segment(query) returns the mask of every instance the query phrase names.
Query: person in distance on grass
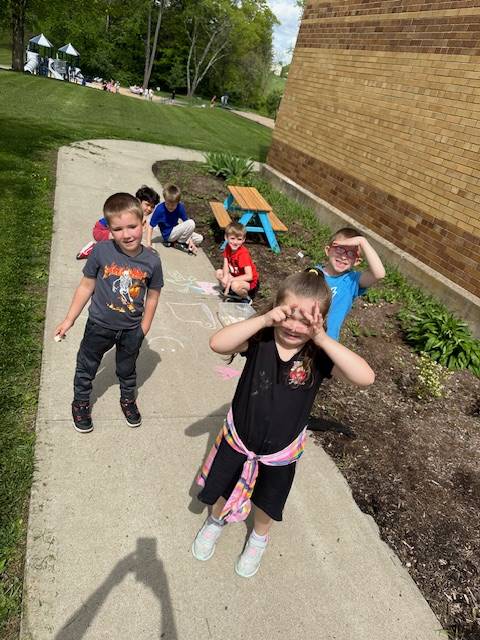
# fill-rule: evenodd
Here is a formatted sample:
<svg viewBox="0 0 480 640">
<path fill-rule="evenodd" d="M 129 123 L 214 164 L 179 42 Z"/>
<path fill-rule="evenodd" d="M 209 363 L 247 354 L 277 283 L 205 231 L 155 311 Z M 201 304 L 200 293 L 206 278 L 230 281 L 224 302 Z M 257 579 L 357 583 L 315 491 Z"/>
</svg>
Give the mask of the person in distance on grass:
<svg viewBox="0 0 480 640">
<path fill-rule="evenodd" d="M 147 226 L 146 246 L 151 248 L 153 231 L 154 227 L 158 225 L 165 246 L 172 246 L 186 252 L 193 254 L 197 254 L 197 247 L 203 240 L 203 236 L 195 231 L 195 222 L 190 218 L 188 218 L 185 207 L 181 201 L 181 193 L 179 188 L 173 184 L 168 184 L 163 190 L 163 194 L 164 202 L 157 205 Z"/>
<path fill-rule="evenodd" d="M 326 281 L 332 292 L 332 302 L 327 319 L 327 334 L 338 341 L 343 323 L 353 304 L 355 298 L 365 293 L 366 289 L 385 277 L 385 270 L 378 255 L 367 239 L 357 230 L 349 227 L 345 227 L 337 231 L 330 239 L 325 251 L 328 261 L 322 265 L 316 265 L 315 269 L 322 271 Z M 354 271 L 353 268 L 361 263 L 362 255 L 365 259 L 368 266 L 364 271 Z"/>
<path fill-rule="evenodd" d="M 93 249 L 95 243 L 112 239 L 112 235 L 105 217 L 101 217 L 96 223 L 92 232 L 94 240 L 86 244 L 75 257 L 79 260 L 88 258 Z M 143 184 L 136 192 L 135 197 L 140 201 L 145 218 L 146 219 L 152 212 L 154 208 L 159 202 L 160 199 L 158 193 L 153 189 Z"/>
<path fill-rule="evenodd" d="M 223 253 L 223 268 L 216 271 L 216 277 L 223 290 L 223 296 L 227 298 L 231 297 L 250 302 L 254 297 L 258 289 L 259 278 L 257 270 L 248 250 L 244 245 L 246 237 L 246 231 L 245 226 L 237 222 L 231 222 L 225 229 L 225 239 L 227 243 Z"/>
<path fill-rule="evenodd" d="M 328 336 L 324 328 L 324 321 L 330 305 L 331 293 L 321 272 L 304 272 L 291 275 L 282 282 L 270 311 L 223 328 L 212 336 L 210 343 L 212 350 L 223 355 L 240 353 L 247 359 L 223 427 L 196 481 L 202 488 L 198 499 L 212 507 L 211 513 L 196 536 L 192 546 L 192 554 L 199 560 L 206 561 L 213 555 L 217 541 L 227 522 L 245 520 L 250 509 L 250 497 L 255 506 L 254 527 L 242 553 L 235 563 L 235 570 L 241 577 L 252 577 L 257 571 L 268 541 L 272 521 L 281 521 L 284 506 L 291 488 L 295 473 L 295 462 L 303 453 L 306 429 L 305 424 L 319 387 L 325 378 L 339 377 L 361 387 L 374 383 L 374 373 L 365 360 Z"/>
<path fill-rule="evenodd" d="M 90 402 L 92 383 L 104 354 L 115 345 L 116 349 L 116 371 L 120 384 L 120 405 L 128 425 L 132 427 L 141 426 L 141 417 L 136 404 L 136 362 L 142 342 L 149 330 L 154 316 L 163 282 L 162 268 L 159 256 L 142 246 L 142 235 L 145 223 L 144 212 L 138 199 L 127 193 L 116 193 L 106 200 L 103 211 L 113 238 L 96 244 L 83 269 L 83 276 L 75 292 L 65 319 L 56 327 L 55 336 L 57 340 L 62 339 L 74 323 L 90 299 L 89 315 L 78 354 L 74 382 L 74 398 L 72 404 L 73 425 L 78 432 L 85 433 L 93 430 Z"/>
</svg>

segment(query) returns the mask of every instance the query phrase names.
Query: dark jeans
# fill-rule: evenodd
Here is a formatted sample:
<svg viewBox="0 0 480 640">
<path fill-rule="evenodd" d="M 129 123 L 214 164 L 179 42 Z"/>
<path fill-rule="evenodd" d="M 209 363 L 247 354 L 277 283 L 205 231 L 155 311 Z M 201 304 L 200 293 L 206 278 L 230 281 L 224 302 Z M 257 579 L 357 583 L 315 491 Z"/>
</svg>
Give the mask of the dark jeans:
<svg viewBox="0 0 480 640">
<path fill-rule="evenodd" d="M 125 330 L 116 330 L 105 328 L 93 322 L 89 319 L 86 324 L 85 331 L 77 356 L 77 361 L 74 382 L 74 401 L 89 401 L 93 381 L 104 354 L 115 345 L 116 349 L 116 374 L 120 382 L 121 398 L 128 399 L 134 399 L 136 390 L 136 362 L 144 336 L 141 327 Z"/>
</svg>

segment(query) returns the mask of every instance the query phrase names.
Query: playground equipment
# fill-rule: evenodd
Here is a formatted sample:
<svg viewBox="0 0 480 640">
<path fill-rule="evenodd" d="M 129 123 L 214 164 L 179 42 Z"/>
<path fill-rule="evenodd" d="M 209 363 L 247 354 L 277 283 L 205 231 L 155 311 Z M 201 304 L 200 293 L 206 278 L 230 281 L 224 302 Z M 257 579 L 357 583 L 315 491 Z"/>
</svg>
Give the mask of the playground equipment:
<svg viewBox="0 0 480 640">
<path fill-rule="evenodd" d="M 75 66 L 74 59 L 79 57 L 78 51 L 69 43 L 58 49 L 57 56 L 55 59 L 50 56 L 50 51 L 54 47 L 42 32 L 41 34 L 30 39 L 26 54 L 26 62 L 24 66 L 24 71 L 33 74 L 48 76 L 60 80 L 67 80 L 73 82 L 83 82 L 83 76 L 79 67 Z"/>
</svg>

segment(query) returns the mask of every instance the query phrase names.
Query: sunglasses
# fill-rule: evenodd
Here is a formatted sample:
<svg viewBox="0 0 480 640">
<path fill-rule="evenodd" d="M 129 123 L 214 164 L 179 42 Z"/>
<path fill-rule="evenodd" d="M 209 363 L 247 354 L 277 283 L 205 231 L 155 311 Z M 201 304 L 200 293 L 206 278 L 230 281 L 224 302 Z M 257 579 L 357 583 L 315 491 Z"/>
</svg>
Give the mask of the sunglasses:
<svg viewBox="0 0 480 640">
<path fill-rule="evenodd" d="M 329 253 L 334 253 L 336 256 L 341 257 L 345 256 L 350 259 L 358 259 L 358 249 L 354 248 L 346 247 L 338 245 L 334 245 L 329 248 Z"/>
</svg>

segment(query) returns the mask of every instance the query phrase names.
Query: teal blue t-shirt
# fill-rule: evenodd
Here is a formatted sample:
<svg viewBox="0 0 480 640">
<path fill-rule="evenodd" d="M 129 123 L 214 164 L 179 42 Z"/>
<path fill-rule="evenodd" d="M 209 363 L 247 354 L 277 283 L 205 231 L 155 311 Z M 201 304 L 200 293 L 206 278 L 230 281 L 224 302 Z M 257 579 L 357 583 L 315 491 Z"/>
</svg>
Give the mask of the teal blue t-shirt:
<svg viewBox="0 0 480 640">
<path fill-rule="evenodd" d="M 316 268 L 321 269 L 324 274 L 325 279 L 332 292 L 332 302 L 327 317 L 327 335 L 338 341 L 342 325 L 353 304 L 355 298 L 365 293 L 366 289 L 360 287 L 359 282 L 362 273 L 358 271 L 349 271 L 337 276 L 332 276 L 326 273 L 321 265 L 316 265 Z"/>
</svg>

